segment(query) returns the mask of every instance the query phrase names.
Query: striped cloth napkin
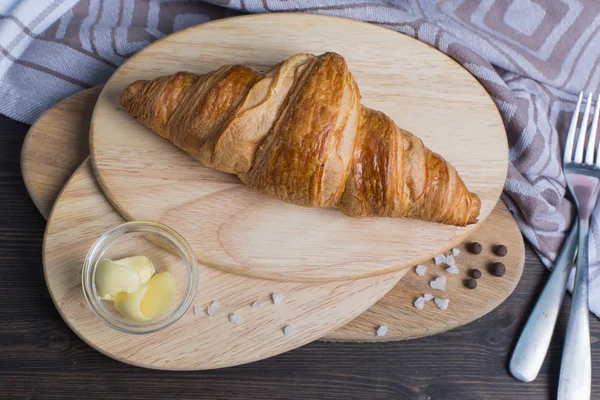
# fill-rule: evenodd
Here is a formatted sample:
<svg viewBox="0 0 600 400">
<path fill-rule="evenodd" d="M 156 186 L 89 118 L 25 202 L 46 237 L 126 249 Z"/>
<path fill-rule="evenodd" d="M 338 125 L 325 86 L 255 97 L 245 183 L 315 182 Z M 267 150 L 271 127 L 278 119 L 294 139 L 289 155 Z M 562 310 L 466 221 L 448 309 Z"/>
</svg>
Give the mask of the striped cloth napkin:
<svg viewBox="0 0 600 400">
<path fill-rule="evenodd" d="M 29 123 L 58 101 L 76 92 L 105 82 L 116 68 L 132 54 L 165 35 L 196 24 L 241 13 L 302 12 L 333 15 L 370 22 L 409 35 L 429 44 L 452 57 L 479 79 L 495 101 L 507 129 L 510 151 L 510 164 L 503 199 L 513 214 L 525 236 L 547 267 L 551 266 L 570 226 L 574 213 L 573 205 L 565 196 L 566 188 L 561 166 L 562 147 L 577 94 L 582 90 L 600 92 L 600 2 L 593 0 L 556 1 L 552 0 L 473 1 L 469 0 L 300 0 L 212 0 L 208 1 L 130 0 L 0 0 L 0 112 L 12 118 Z M 590 276 L 591 309 L 600 316 L 600 213 L 596 212 L 591 227 L 590 258 L 592 265 Z"/>
</svg>

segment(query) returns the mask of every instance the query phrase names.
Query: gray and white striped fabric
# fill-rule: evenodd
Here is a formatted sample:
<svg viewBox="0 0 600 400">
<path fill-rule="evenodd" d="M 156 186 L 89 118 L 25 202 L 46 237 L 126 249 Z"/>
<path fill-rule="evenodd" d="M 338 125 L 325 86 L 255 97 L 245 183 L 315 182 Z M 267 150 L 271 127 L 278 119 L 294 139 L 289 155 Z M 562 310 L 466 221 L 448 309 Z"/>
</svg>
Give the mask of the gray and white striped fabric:
<svg viewBox="0 0 600 400">
<path fill-rule="evenodd" d="M 156 0 L 0 0 L 0 113 L 30 123 L 54 103 L 80 90 L 103 83 L 125 59 L 151 42 L 172 32 L 207 21 L 240 14 L 290 11 L 333 15 L 370 22 L 407 34 L 433 46 L 455 59 L 480 80 L 496 102 L 507 129 L 510 148 L 510 166 L 503 199 L 517 220 L 524 235 L 548 267 L 556 256 L 574 215 L 573 205 L 566 199 L 560 157 L 570 117 L 579 90 L 600 92 L 600 3 L 596 0 L 412 0 L 325 0 L 212 0 L 206 1 Z M 600 212 L 592 222 L 591 256 L 591 307 L 600 316 Z"/>
</svg>

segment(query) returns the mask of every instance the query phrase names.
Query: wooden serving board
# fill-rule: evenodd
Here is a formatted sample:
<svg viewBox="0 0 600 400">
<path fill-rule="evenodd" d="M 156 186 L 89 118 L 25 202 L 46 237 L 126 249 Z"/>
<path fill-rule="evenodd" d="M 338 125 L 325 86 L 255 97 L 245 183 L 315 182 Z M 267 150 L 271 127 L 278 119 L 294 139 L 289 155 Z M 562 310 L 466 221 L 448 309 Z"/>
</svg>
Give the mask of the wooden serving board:
<svg viewBox="0 0 600 400">
<path fill-rule="evenodd" d="M 393 287 L 407 271 L 405 270 L 379 276 L 349 281 L 320 283 L 283 282 L 245 277 L 200 265 L 200 281 L 193 305 L 205 310 L 211 301 L 217 301 L 222 305 L 213 316 L 197 316 L 191 308 L 175 325 L 155 333 L 141 336 L 121 333 L 107 326 L 92 314 L 84 299 L 81 283 L 81 272 L 84 259 L 94 241 L 105 232 L 125 221 L 107 201 L 97 184 L 89 161 L 85 161 L 76 171 L 61 193 L 51 212 L 44 239 L 44 271 L 49 292 L 62 317 L 83 340 L 103 353 L 124 362 L 150 368 L 180 370 L 194 370 L 220 368 L 256 361 L 290 350 L 320 338 L 353 319 L 371 306 Z M 128 252 L 122 256 L 141 254 L 149 257 L 158 268 L 167 268 L 177 258 L 141 237 L 134 237 L 126 245 Z M 239 315 L 244 322 L 235 326 L 228 319 L 233 312 Z M 270 300 L 273 293 L 282 294 L 283 302 L 276 305 Z M 297 332 L 285 336 L 283 329 L 291 324 Z M 256 299 L 262 303 L 258 309 L 250 307 Z"/>
<path fill-rule="evenodd" d="M 41 116 L 37 120 L 30 129 L 24 141 L 21 154 L 21 169 L 24 181 L 30 196 L 41 214 L 47 219 L 56 199 L 68 180 L 74 172 L 89 155 L 89 131 L 90 119 L 98 96 L 103 87 L 99 86 L 78 93 L 58 103 Z"/>
<path fill-rule="evenodd" d="M 476 241 L 482 243 L 485 249 L 481 256 L 475 257 L 462 252 L 456 259 L 461 268 L 461 275 L 448 280 L 447 297 L 451 299 L 450 308 L 444 312 L 440 311 L 430 302 L 423 311 L 416 310 L 411 303 L 428 290 L 428 278 L 418 276 L 411 270 L 386 296 L 354 320 L 326 336 L 324 340 L 347 341 L 370 341 L 401 340 L 420 337 L 445 331 L 472 321 L 492 310 L 504 300 L 517 285 L 524 266 L 524 244 L 518 228 L 504 205 L 500 202 L 486 221 L 465 242 Z M 32 126 L 25 140 L 22 152 L 22 170 L 25 183 L 33 199 L 43 215 L 47 216 L 64 184 L 76 169 L 76 161 L 85 159 L 88 155 L 87 145 L 88 140 L 87 129 L 96 98 L 100 92 L 100 88 L 92 88 L 64 100 L 46 113 Z M 492 277 L 484 272 L 487 262 L 498 259 L 490 252 L 491 246 L 499 243 L 506 244 L 510 253 L 502 260 L 508 267 L 507 274 L 501 279 Z M 485 273 L 476 290 L 468 291 L 460 285 L 468 267 L 478 267 Z M 377 337 L 374 333 L 378 326 L 385 323 L 389 328 L 386 337 Z M 429 260 L 428 277 L 444 271 L 439 267 L 435 267 Z"/>
<path fill-rule="evenodd" d="M 339 18 L 302 14 L 264 14 L 225 19 L 196 26 L 161 39 L 130 58 L 107 82 L 98 100 L 91 122 L 91 153 L 97 178 L 106 195 L 120 213 L 128 220 L 151 219 L 172 226 L 188 238 L 201 261 L 216 268 L 248 276 L 287 281 L 329 281 L 372 276 L 404 268 L 430 258 L 441 251 L 459 243 L 479 226 L 458 227 L 405 219 L 346 217 L 337 210 L 298 207 L 261 195 L 243 185 L 236 177 L 209 169 L 131 118 L 119 104 L 119 95 L 125 87 L 139 79 L 150 79 L 184 70 L 203 74 L 228 63 L 243 63 L 264 70 L 296 53 L 336 51 L 345 57 L 361 91 L 363 104 L 385 112 L 400 126 L 420 136 L 428 147 L 442 155 L 455 166 L 469 188 L 482 198 L 480 221 L 485 220 L 496 205 L 504 185 L 508 160 L 506 132 L 495 104 L 476 79 L 449 57 L 425 44 L 402 34 L 373 25 Z"/>
</svg>

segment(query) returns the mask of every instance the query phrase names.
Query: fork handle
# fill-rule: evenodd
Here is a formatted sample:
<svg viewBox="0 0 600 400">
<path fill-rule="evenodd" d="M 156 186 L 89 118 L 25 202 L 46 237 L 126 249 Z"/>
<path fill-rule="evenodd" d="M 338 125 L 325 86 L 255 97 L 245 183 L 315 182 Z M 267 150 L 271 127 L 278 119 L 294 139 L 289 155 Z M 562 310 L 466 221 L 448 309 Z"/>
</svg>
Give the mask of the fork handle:
<svg viewBox="0 0 600 400">
<path fill-rule="evenodd" d="M 588 295 L 589 263 L 588 259 L 589 219 L 584 217 L 579 219 L 579 245 L 577 265 L 570 317 L 568 323 L 560 373 L 557 400 L 580 400 L 591 399 L 591 353 L 589 323 L 589 299 Z"/>
<path fill-rule="evenodd" d="M 551 340 L 564 296 L 568 279 L 574 260 L 577 248 L 578 232 L 578 224 L 576 220 L 564 244 L 561 252 L 555 263 L 554 268 L 528 319 L 515 348 L 509 365 L 509 369 L 512 375 L 517 379 L 524 382 L 531 382 L 537 377 L 546 356 Z"/>
</svg>

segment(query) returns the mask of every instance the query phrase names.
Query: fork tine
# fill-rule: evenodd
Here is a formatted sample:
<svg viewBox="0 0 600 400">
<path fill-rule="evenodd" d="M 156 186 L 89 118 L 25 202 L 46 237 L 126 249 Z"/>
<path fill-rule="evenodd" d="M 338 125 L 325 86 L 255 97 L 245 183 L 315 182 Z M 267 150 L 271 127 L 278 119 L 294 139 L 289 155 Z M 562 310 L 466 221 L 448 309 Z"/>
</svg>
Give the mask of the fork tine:
<svg viewBox="0 0 600 400">
<path fill-rule="evenodd" d="M 587 164 L 594 164 L 594 159 L 596 142 L 598 119 L 599 115 L 599 111 L 598 100 L 596 103 L 593 119 L 592 117 L 592 122 L 588 141 L 586 145 L 586 149 L 585 162 Z"/>
<path fill-rule="evenodd" d="M 581 104 L 582 102 L 583 92 L 584 91 L 580 92 L 577 104 L 572 116 L 564 151 L 563 160 L 564 164 L 568 163 L 572 161 L 573 153 L 573 148 L 578 119 Z"/>
<path fill-rule="evenodd" d="M 583 163 L 583 151 L 586 143 L 587 125 L 589 118 L 590 106 L 591 108 L 592 93 L 590 92 L 587 99 L 586 103 L 586 107 L 584 112 L 581 126 L 578 137 L 575 153 L 574 159 L 573 161 L 577 163 Z"/>
<path fill-rule="evenodd" d="M 600 94 L 599 92 L 596 102 L 594 115 L 591 128 L 592 134 L 595 138 L 598 132 L 598 127 L 600 116 Z M 596 156 L 596 165 L 600 167 L 600 146 L 599 146 L 597 155 Z"/>
</svg>

